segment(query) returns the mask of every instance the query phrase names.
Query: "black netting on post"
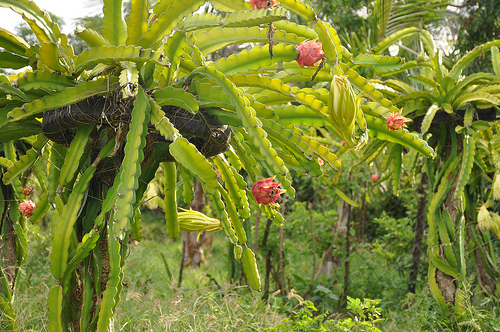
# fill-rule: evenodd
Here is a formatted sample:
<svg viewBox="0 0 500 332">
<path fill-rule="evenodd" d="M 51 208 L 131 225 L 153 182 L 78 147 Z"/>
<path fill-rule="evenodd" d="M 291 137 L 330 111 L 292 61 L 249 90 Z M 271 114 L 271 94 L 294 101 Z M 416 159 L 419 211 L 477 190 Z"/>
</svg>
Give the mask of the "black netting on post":
<svg viewBox="0 0 500 332">
<path fill-rule="evenodd" d="M 100 96 L 93 96 L 82 101 L 63 108 L 45 111 L 43 115 L 42 131 L 48 139 L 67 146 L 71 143 L 76 129 L 86 124 L 92 124 L 116 127 L 121 123 L 129 123 L 134 100 Z M 229 146 L 231 130 L 228 126 L 221 123 L 216 116 L 210 115 L 202 108 L 194 114 L 181 108 L 172 106 L 163 106 L 162 109 L 170 121 L 179 132 L 198 148 L 201 153 L 207 157 L 216 155 L 226 150 Z M 156 143 L 165 142 L 164 138 L 151 126 L 150 133 Z M 164 161 L 173 161 L 172 156 L 166 155 Z"/>
</svg>

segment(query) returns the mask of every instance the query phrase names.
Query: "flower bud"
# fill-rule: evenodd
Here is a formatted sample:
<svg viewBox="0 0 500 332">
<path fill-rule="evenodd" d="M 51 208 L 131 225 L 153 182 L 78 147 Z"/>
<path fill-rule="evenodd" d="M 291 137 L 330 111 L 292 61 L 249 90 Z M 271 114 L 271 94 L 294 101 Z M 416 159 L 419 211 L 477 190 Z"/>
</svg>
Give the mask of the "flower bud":
<svg viewBox="0 0 500 332">
<path fill-rule="evenodd" d="M 334 75 L 331 83 L 328 104 L 329 119 L 331 124 L 337 131 L 339 135 L 348 146 L 355 146 L 358 142 L 358 138 L 356 134 L 356 120 L 362 116 L 360 96 L 356 94 L 347 76 L 342 76 Z"/>
<path fill-rule="evenodd" d="M 24 201 L 19 204 L 19 212 L 23 215 L 27 217 L 31 217 L 32 215 L 32 213 L 36 206 L 35 205 L 31 200 L 22 200 Z"/>
<path fill-rule="evenodd" d="M 479 210 L 477 219 L 478 221 L 478 225 L 479 229 L 484 230 L 490 230 L 495 227 L 495 224 L 493 219 L 490 214 L 490 213 L 487 208 L 486 205 L 482 205 Z"/>
<path fill-rule="evenodd" d="M 277 205 L 275 202 L 279 197 L 281 193 L 286 191 L 279 188 L 280 183 L 276 182 L 272 182 L 275 176 L 268 178 L 264 179 L 262 178 L 253 184 L 251 191 L 258 204 L 271 205 Z"/>
<path fill-rule="evenodd" d="M 295 47 L 299 54 L 296 60 L 300 66 L 304 67 L 309 66 L 314 66 L 318 62 L 323 59 L 324 54 L 321 42 L 316 42 L 316 38 L 315 40 L 304 41 L 299 45 Z"/>
<path fill-rule="evenodd" d="M 499 215 L 496 213 L 491 213 L 491 216 L 493 221 L 492 226 L 490 230 L 495 233 L 496 237 L 500 239 L 500 215 Z"/>
<path fill-rule="evenodd" d="M 221 228 L 220 220 L 213 218 L 211 218 L 200 212 L 192 210 L 186 210 L 181 208 L 182 212 L 178 212 L 178 217 L 179 225 L 180 229 L 189 232 L 198 232 L 215 230 Z"/>
<path fill-rule="evenodd" d="M 500 173 L 496 173 L 498 174 L 495 174 L 493 183 L 492 188 L 493 199 L 498 200 L 496 201 L 500 200 Z"/>
<path fill-rule="evenodd" d="M 26 187 L 25 187 L 22 189 L 22 193 L 24 196 L 28 196 L 32 194 L 32 188 Z"/>
<path fill-rule="evenodd" d="M 397 131 L 401 128 L 407 128 L 406 122 L 412 121 L 411 119 L 401 116 L 401 110 L 400 112 L 391 114 L 387 119 L 386 122 L 387 128 L 391 131 Z"/>
</svg>

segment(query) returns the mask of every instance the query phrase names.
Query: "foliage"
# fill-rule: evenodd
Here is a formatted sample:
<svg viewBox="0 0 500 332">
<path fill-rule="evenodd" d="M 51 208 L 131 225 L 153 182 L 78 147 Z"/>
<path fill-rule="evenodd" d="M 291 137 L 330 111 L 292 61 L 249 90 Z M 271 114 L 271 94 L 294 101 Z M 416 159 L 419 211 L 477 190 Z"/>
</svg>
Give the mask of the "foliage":
<svg viewBox="0 0 500 332">
<path fill-rule="evenodd" d="M 314 331 L 320 332 L 333 331 L 338 332 L 347 331 L 374 332 L 381 332 L 375 325 L 383 320 L 380 317 L 380 309 L 376 307 L 380 302 L 379 300 L 364 299 L 362 302 L 360 299 L 354 299 L 348 296 L 348 305 L 347 309 L 353 314 L 355 319 L 347 318 L 340 320 L 327 319 L 328 311 L 322 314 L 314 317 L 313 312 L 317 311 L 313 303 L 309 301 L 305 301 L 301 303 L 301 307 L 293 319 L 286 318 L 279 326 L 269 329 L 269 331 L 279 332 L 280 331 L 295 331 L 299 332 Z"/>
<path fill-rule="evenodd" d="M 462 55 L 474 49 L 478 44 L 482 44 L 497 39 L 500 34 L 500 2 L 497 0 L 464 1 L 463 5 L 458 9 L 460 17 L 459 20 L 460 25 L 456 39 L 455 49 Z M 468 73 L 482 71 L 491 71 L 490 54 L 485 53 L 486 61 L 475 61 Z"/>
</svg>

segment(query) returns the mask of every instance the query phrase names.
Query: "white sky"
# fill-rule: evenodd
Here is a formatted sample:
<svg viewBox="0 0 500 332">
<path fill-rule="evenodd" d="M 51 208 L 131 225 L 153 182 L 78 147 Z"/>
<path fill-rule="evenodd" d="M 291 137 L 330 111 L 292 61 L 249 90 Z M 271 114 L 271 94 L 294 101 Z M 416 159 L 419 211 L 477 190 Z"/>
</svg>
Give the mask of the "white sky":
<svg viewBox="0 0 500 332">
<path fill-rule="evenodd" d="M 35 0 L 34 2 L 43 10 L 49 11 L 58 16 L 63 18 L 66 24 L 62 27 L 62 31 L 67 34 L 73 32 L 76 24 L 74 21 L 75 19 L 91 15 L 102 14 L 102 2 L 98 1 L 80 0 Z M 20 14 L 16 13 L 12 9 L 0 7 L 0 27 L 13 32 L 15 27 L 20 23 L 24 22 Z"/>
</svg>

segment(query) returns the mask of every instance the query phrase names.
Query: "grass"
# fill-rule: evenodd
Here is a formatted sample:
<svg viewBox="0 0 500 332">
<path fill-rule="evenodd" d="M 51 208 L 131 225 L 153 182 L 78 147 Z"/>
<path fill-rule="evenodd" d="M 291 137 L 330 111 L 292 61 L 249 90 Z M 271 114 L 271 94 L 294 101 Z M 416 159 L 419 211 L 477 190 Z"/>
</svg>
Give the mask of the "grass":
<svg viewBox="0 0 500 332">
<path fill-rule="evenodd" d="M 247 287 L 226 283 L 229 279 L 228 248 L 223 232 L 216 233 L 211 252 L 206 258 L 200 269 L 185 268 L 182 286 L 177 286 L 183 241 L 172 241 L 167 236 L 162 218 L 153 218 L 144 223 L 144 239 L 139 243 L 131 243 L 126 260 L 124 286 L 114 319 L 114 331 L 261 331 L 279 326 L 285 318 L 298 319 L 297 312 L 301 309 L 296 298 L 288 299 L 279 295 L 272 296 L 267 302 L 261 301 L 261 293 L 249 291 Z M 463 317 L 446 318 L 439 314 L 428 288 L 423 286 L 417 295 L 405 294 L 405 277 L 366 246 L 358 246 L 351 255 L 351 297 L 362 297 L 382 298 L 381 304 L 384 321 L 376 325 L 384 332 L 410 331 L 500 331 L 500 309 L 497 302 L 480 297 L 467 300 Z M 50 269 L 49 259 L 51 242 L 50 232 L 35 225 L 30 228 L 27 259 L 20 271 L 14 304 L 20 331 L 30 331 L 47 332 L 47 295 L 54 282 Z M 329 298 L 324 291 L 315 295 L 321 297 L 319 304 L 323 308 L 336 308 L 334 297 Z M 348 317 L 349 313 L 336 313 L 331 309 L 333 319 L 342 319 Z M 290 246 L 286 255 L 299 255 Z M 343 280 L 342 272 L 338 271 L 337 280 Z M 340 294 L 340 290 L 333 287 L 335 293 Z M 301 288 L 296 288 L 301 296 Z"/>
</svg>

